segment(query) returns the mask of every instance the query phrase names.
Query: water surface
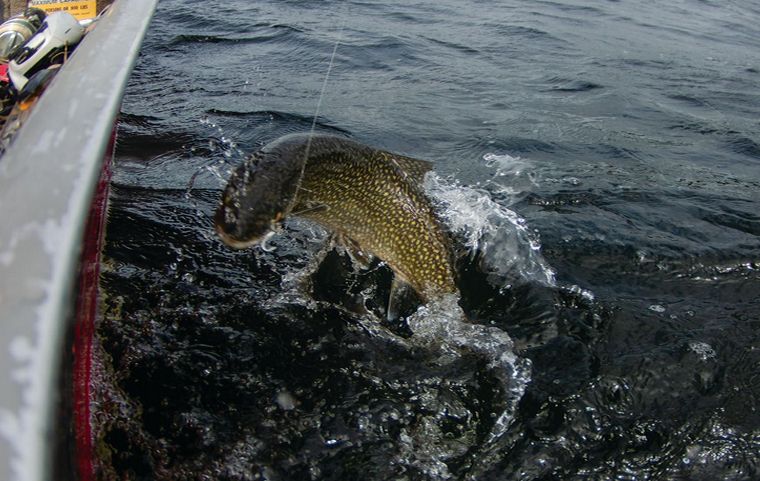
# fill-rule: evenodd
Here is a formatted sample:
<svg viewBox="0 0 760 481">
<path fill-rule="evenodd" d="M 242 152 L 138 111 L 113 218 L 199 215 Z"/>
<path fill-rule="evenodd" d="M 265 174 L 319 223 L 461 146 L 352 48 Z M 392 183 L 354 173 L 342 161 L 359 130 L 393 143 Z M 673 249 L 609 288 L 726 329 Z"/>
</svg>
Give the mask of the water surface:
<svg viewBox="0 0 760 481">
<path fill-rule="evenodd" d="M 102 368 L 99 374 L 100 465 L 105 479 L 338 480 L 756 479 L 760 474 L 760 188 L 760 9 L 751 2 L 671 1 L 647 2 L 573 1 L 304 2 L 283 0 L 214 2 L 162 0 L 123 101 L 103 276 Z M 391 273 L 382 264 L 356 271 L 341 250 L 326 251 L 327 233 L 301 220 L 288 223 L 273 252 L 228 250 L 215 236 L 210 222 L 228 171 L 250 152 L 285 133 L 309 130 L 319 105 L 315 128 L 436 163 L 426 187 L 457 244 L 462 299 L 425 306 L 396 323 L 383 319 Z M 472 324 L 461 323 L 460 307 Z"/>
</svg>

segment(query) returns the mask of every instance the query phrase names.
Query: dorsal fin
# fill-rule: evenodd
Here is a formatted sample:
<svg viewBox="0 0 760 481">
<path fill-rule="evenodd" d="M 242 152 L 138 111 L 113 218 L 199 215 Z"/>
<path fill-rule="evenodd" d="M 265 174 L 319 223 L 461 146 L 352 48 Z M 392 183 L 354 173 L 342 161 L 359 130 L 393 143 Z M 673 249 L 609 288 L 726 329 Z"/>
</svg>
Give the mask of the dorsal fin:
<svg viewBox="0 0 760 481">
<path fill-rule="evenodd" d="M 415 183 L 422 184 L 424 177 L 427 172 L 432 170 L 433 163 L 429 161 L 408 157 L 396 154 L 385 153 L 391 161 L 395 162 L 403 172 L 407 174 Z"/>
</svg>

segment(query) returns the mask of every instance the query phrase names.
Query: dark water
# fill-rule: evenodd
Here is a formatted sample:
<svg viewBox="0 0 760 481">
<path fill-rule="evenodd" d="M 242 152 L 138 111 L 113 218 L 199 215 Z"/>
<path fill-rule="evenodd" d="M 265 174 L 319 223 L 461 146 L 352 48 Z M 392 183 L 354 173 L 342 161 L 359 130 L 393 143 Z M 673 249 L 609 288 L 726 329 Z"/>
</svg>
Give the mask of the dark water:
<svg viewBox="0 0 760 481">
<path fill-rule="evenodd" d="M 674 1 L 670 2 L 567 1 L 307 2 L 282 0 L 214 2 L 167 0 L 161 2 L 124 100 L 105 254 L 102 370 L 99 375 L 98 448 L 103 479 L 178 480 L 377 480 L 760 479 L 760 22 L 760 8 L 753 2 Z M 228 171 L 248 153 L 282 134 L 310 129 L 335 44 L 335 60 L 322 96 L 316 130 L 347 135 L 363 143 L 436 162 L 427 187 L 458 246 L 461 306 L 472 324 L 463 323 L 455 301 L 426 306 L 397 323 L 382 315 L 392 276 L 382 264 L 356 271 L 342 252 L 325 249 L 326 233 L 296 219 L 273 241 L 275 252 L 227 250 L 214 236 L 210 220 Z"/>
</svg>

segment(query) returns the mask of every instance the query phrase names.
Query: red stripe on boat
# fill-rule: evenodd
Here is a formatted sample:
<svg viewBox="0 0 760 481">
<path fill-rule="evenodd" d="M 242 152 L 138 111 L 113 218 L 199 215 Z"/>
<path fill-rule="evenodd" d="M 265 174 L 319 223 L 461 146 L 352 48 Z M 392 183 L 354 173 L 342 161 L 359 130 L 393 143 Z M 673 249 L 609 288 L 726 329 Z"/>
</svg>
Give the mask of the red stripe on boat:
<svg viewBox="0 0 760 481">
<path fill-rule="evenodd" d="M 73 361 L 72 375 L 73 381 L 73 409 L 76 450 L 76 464 L 80 481 L 92 481 L 94 477 L 93 445 L 91 419 L 91 396 L 92 346 L 98 312 L 98 296 L 100 269 L 100 257 L 104 239 L 107 205 L 116 135 L 115 125 L 110 141 L 104 156 L 104 160 L 100 178 L 98 182 L 91 207 L 83 241 L 83 247 L 80 270 L 76 317 L 74 328 Z"/>
</svg>

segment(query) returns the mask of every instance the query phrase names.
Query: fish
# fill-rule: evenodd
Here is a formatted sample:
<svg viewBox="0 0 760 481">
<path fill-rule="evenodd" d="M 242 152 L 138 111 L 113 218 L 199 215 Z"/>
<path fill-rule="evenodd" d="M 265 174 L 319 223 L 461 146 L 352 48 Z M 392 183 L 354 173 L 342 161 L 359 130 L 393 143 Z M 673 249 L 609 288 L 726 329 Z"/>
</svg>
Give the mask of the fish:
<svg viewBox="0 0 760 481">
<path fill-rule="evenodd" d="M 223 192 L 221 201 L 214 218 L 215 229 L 224 243 L 233 248 L 241 249 L 257 245 L 265 249 L 267 240 L 280 229 L 281 222 L 291 216 L 304 218 L 319 224 L 335 235 L 354 258 L 367 260 L 376 257 L 388 265 L 394 274 L 388 311 L 389 319 L 396 314 L 398 303 L 412 291 L 424 302 L 443 295 L 457 292 L 450 242 L 422 185 L 425 174 L 432 169 L 432 163 L 374 148 L 341 136 L 317 133 L 297 133 L 283 136 L 252 154 L 233 171 Z"/>
</svg>

